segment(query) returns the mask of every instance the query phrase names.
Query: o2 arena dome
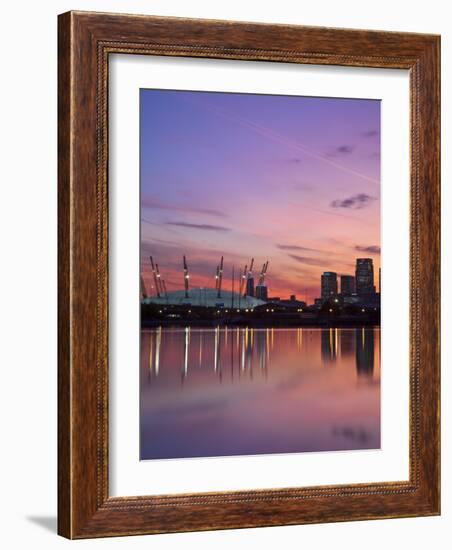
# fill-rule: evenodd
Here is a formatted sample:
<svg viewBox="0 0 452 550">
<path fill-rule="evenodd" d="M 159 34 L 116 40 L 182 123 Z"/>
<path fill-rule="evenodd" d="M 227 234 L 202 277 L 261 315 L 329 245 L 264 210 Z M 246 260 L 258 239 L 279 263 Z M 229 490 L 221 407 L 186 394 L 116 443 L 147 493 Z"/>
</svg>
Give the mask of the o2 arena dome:
<svg viewBox="0 0 452 550">
<path fill-rule="evenodd" d="M 142 304 L 151 304 L 181 306 L 185 305 L 196 307 L 209 307 L 243 309 L 250 309 L 265 304 L 263 300 L 250 296 L 243 296 L 238 293 L 222 289 L 220 297 L 218 295 L 218 290 L 214 288 L 190 288 L 188 292 L 188 298 L 184 290 L 171 291 L 159 297 L 155 296 L 143 298 Z"/>
<path fill-rule="evenodd" d="M 147 305 L 216 308 L 230 308 L 248 310 L 253 309 L 266 303 L 267 297 L 267 288 L 264 284 L 265 277 L 268 266 L 268 259 L 263 265 L 260 273 L 258 285 L 254 289 L 254 280 L 252 273 L 254 261 L 252 257 L 250 264 L 246 264 L 237 281 L 239 292 L 228 291 L 222 286 L 223 278 L 224 257 L 222 256 L 216 268 L 215 281 L 215 288 L 207 287 L 191 287 L 189 283 L 190 276 L 186 256 L 183 255 L 182 261 L 184 284 L 183 289 L 168 292 L 165 282 L 159 270 L 158 263 L 150 256 L 150 262 L 156 296 L 148 296 L 142 274 L 141 278 L 141 286 L 142 304 Z M 234 266 L 232 272 L 232 289 L 234 289 Z"/>
</svg>

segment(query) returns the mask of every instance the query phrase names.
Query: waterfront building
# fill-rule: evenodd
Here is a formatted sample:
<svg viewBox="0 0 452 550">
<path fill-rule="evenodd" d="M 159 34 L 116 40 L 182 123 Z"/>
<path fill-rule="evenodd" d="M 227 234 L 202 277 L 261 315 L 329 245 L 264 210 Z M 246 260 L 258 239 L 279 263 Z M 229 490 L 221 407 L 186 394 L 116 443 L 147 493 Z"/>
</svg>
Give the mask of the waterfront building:
<svg viewBox="0 0 452 550">
<path fill-rule="evenodd" d="M 349 296 L 355 293 L 355 277 L 350 275 L 341 275 L 341 292 L 342 296 Z"/>
<path fill-rule="evenodd" d="M 355 293 L 353 293 L 350 295 L 343 296 L 343 304 L 346 305 L 353 305 L 362 303 L 362 298 Z"/>
<path fill-rule="evenodd" d="M 257 285 L 255 288 L 255 297 L 260 300 L 267 301 L 268 299 L 268 291 L 267 286 L 263 285 Z"/>
<path fill-rule="evenodd" d="M 338 291 L 337 278 L 337 273 L 333 272 L 324 272 L 321 276 L 321 297 L 323 301 L 325 301 L 338 295 Z"/>
<path fill-rule="evenodd" d="M 356 261 L 356 269 L 355 273 L 356 289 L 357 294 L 361 296 L 375 293 L 373 260 L 369 258 L 357 258 Z"/>
<path fill-rule="evenodd" d="M 246 295 L 252 297 L 255 295 L 254 288 L 254 279 L 253 277 L 249 277 L 247 280 L 246 289 Z"/>
</svg>

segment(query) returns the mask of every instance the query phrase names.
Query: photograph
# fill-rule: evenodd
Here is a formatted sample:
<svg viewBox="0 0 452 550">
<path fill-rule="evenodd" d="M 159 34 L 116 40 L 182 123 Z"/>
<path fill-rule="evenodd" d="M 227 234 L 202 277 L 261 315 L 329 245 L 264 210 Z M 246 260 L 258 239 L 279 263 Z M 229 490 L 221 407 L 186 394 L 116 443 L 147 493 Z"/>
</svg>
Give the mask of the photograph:
<svg viewBox="0 0 452 550">
<path fill-rule="evenodd" d="M 381 179 L 380 168 L 381 100 L 361 98 L 299 96 L 140 88 L 140 297 L 141 335 L 140 384 L 140 460 L 234 456 L 381 449 L 380 417 Z"/>
</svg>

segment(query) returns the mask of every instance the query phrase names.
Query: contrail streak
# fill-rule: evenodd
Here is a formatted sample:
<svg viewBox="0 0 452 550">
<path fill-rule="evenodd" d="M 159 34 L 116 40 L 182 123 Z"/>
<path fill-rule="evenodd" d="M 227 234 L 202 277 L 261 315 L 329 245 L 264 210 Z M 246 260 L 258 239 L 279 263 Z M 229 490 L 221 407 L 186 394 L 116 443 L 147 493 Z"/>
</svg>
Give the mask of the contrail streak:
<svg viewBox="0 0 452 550">
<path fill-rule="evenodd" d="M 379 180 L 371 177 L 322 155 L 310 149 L 303 144 L 297 141 L 288 138 L 271 129 L 256 123 L 246 118 L 239 116 L 205 103 L 201 103 L 196 100 L 184 98 L 184 99 L 195 103 L 211 111 L 224 118 L 238 123 L 273 141 L 280 143 L 315 159 L 325 163 L 338 169 L 376 184 L 380 184 Z"/>
</svg>

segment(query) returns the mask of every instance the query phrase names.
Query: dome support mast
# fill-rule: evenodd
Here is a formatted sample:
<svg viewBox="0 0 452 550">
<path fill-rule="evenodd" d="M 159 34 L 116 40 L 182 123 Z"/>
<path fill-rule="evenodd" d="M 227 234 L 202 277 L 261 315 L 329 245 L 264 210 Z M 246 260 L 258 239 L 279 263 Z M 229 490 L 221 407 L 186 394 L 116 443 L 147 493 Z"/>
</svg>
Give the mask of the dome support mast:
<svg viewBox="0 0 452 550">
<path fill-rule="evenodd" d="M 219 267 L 218 289 L 217 297 L 220 298 L 221 298 L 222 279 L 223 277 L 223 257 L 222 255 Z"/>
<path fill-rule="evenodd" d="M 189 297 L 188 291 L 189 293 L 189 277 L 188 268 L 185 255 L 183 257 L 184 278 L 185 298 L 187 298 Z"/>
<path fill-rule="evenodd" d="M 153 258 L 154 257 L 150 256 L 151 265 L 154 281 L 156 293 L 157 297 L 160 298 L 160 289 L 156 271 L 154 263 Z"/>
</svg>

